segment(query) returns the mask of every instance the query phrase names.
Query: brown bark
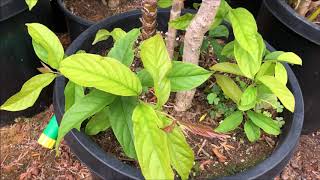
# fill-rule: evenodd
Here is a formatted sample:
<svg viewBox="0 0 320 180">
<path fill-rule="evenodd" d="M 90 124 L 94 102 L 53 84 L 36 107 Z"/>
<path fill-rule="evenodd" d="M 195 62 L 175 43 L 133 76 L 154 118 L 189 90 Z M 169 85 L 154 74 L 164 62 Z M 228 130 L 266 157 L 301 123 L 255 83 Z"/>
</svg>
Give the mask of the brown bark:
<svg viewBox="0 0 320 180">
<path fill-rule="evenodd" d="M 171 59 L 173 59 L 174 53 L 175 44 L 176 40 L 176 36 L 177 30 L 169 27 L 168 30 L 167 38 L 166 42 L 167 50 Z M 181 13 L 181 11 L 184 5 L 184 0 L 174 0 L 172 4 L 172 7 L 170 13 L 170 21 L 175 19 L 179 17 Z"/>
<path fill-rule="evenodd" d="M 142 18 L 140 19 L 142 23 L 142 38 L 143 40 L 147 39 L 156 34 L 157 20 L 156 22 L 157 14 L 157 0 L 143 0 L 142 13 Z"/>
<path fill-rule="evenodd" d="M 301 0 L 298 6 L 297 11 L 298 14 L 304 17 L 309 10 L 309 8 L 312 2 L 311 0 Z"/>
<path fill-rule="evenodd" d="M 190 24 L 186 31 L 184 43 L 183 60 L 185 62 L 189 62 L 194 64 L 198 64 L 199 60 L 200 52 L 200 48 L 202 44 L 205 33 L 208 31 L 213 21 L 216 14 L 217 10 L 220 5 L 220 0 L 203 0 L 198 12 Z M 190 108 L 192 103 L 193 98 L 196 90 L 195 90 L 181 92 L 177 93 L 175 103 L 175 109 L 178 111 L 184 111 Z"/>
</svg>

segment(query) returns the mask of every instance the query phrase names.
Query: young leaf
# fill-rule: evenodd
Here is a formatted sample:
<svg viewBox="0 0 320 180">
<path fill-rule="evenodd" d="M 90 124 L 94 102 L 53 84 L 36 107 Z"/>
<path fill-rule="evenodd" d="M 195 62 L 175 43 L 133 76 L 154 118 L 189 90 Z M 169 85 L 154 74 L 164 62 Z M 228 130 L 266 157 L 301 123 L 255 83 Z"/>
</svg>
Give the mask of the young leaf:
<svg viewBox="0 0 320 180">
<path fill-rule="evenodd" d="M 287 72 L 285 68 L 282 63 L 277 62 L 275 66 L 275 78 L 283 84 L 286 85 L 288 80 L 288 77 Z"/>
<path fill-rule="evenodd" d="M 167 138 L 165 132 L 158 127 L 159 118 L 151 106 L 143 103 L 141 103 L 134 109 L 132 117 L 133 121 L 134 143 L 139 163 L 142 173 L 146 179 L 174 179 L 174 174 L 170 165 L 170 156 L 168 147 Z"/>
<path fill-rule="evenodd" d="M 137 104 L 138 99 L 135 97 L 117 97 L 119 98 L 115 99 L 113 103 L 109 105 L 110 110 L 109 114 L 109 118 L 112 128 L 113 131 L 118 141 L 122 147 L 126 155 L 131 158 L 136 158 L 136 154 L 134 145 L 134 141 L 132 123 L 132 115 L 133 111 Z"/>
<path fill-rule="evenodd" d="M 47 86 L 55 79 L 56 75 L 52 73 L 46 73 L 44 74 L 40 74 L 33 77 L 26 82 L 25 82 L 20 91 L 11 97 L 2 105 L 0 107 L 1 110 L 12 111 L 18 111 L 26 109 L 30 107 L 35 103 L 41 92 L 43 88 Z"/>
<path fill-rule="evenodd" d="M 168 78 L 167 79 L 167 75 L 172 66 L 165 44 L 161 35 L 158 34 L 144 41 L 141 46 L 141 54 L 140 52 L 141 59 L 145 68 L 150 74 L 154 81 L 154 84 L 155 94 L 157 98 L 157 106 L 159 107 L 165 104 L 167 101 L 169 97 L 171 88 L 170 87 L 170 82 Z"/>
<path fill-rule="evenodd" d="M 62 139 L 68 132 L 74 128 L 80 130 L 81 123 L 88 118 L 99 112 L 108 105 L 112 103 L 115 97 L 114 95 L 101 91 L 94 89 L 87 95 L 82 98 L 77 102 L 67 111 L 65 113 L 61 121 L 61 122 L 58 133 L 58 137 L 56 143 L 56 150 L 58 154 L 59 150 L 59 145 Z"/>
<path fill-rule="evenodd" d="M 169 71 L 168 76 L 171 82 L 171 91 L 175 92 L 189 90 L 193 89 L 199 86 L 207 80 L 212 74 L 212 72 L 208 71 L 205 69 L 199 66 L 190 63 L 186 63 L 179 61 L 172 61 L 173 65 L 171 70 Z"/>
<path fill-rule="evenodd" d="M 215 74 L 217 75 L 214 75 L 216 79 L 217 83 L 221 88 L 226 96 L 227 96 L 231 99 L 237 104 L 239 103 L 242 93 L 242 92 L 236 83 L 230 78 L 226 76 L 222 75 Z"/>
<path fill-rule="evenodd" d="M 283 62 L 287 62 L 291 64 L 293 64 L 302 65 L 302 61 L 300 57 L 299 56 L 292 52 L 275 51 L 265 56 L 265 60 L 274 60 Z"/>
<path fill-rule="evenodd" d="M 38 0 L 25 0 L 25 1 L 28 6 L 29 10 L 33 10 L 31 9 L 37 4 Z"/>
<path fill-rule="evenodd" d="M 99 42 L 102 41 L 107 40 L 111 34 L 111 36 L 112 36 L 115 42 L 122 38 L 126 35 L 126 32 L 119 28 L 115 28 L 112 32 L 109 32 L 109 31 L 105 29 L 101 29 L 97 32 L 94 40 L 92 44 L 93 45 L 94 45 Z"/>
<path fill-rule="evenodd" d="M 243 49 L 251 54 L 251 52 L 257 51 L 258 47 L 257 40 L 256 42 L 257 26 L 255 20 L 252 14 L 247 10 L 243 8 L 237 8 L 229 11 L 228 16 L 229 19 L 231 23 L 235 37 L 236 40 Z"/>
<path fill-rule="evenodd" d="M 153 81 L 153 80 L 150 74 L 146 69 L 143 69 L 138 72 L 137 73 L 138 78 L 139 78 L 141 83 L 143 87 L 152 87 L 154 82 Z"/>
<path fill-rule="evenodd" d="M 225 56 L 229 58 L 233 58 L 234 56 L 234 45 L 235 41 L 230 41 L 232 42 L 227 43 L 224 47 L 221 52 L 221 55 Z"/>
<path fill-rule="evenodd" d="M 258 80 L 271 90 L 279 99 L 284 106 L 286 108 L 293 113 L 295 105 L 295 100 L 293 95 L 287 87 L 280 82 L 274 77 L 270 76 L 263 76 L 258 79 Z"/>
<path fill-rule="evenodd" d="M 175 19 L 170 21 L 169 24 L 170 27 L 173 28 L 177 29 L 178 30 L 186 30 L 187 26 L 188 27 L 192 20 L 195 15 L 193 14 L 187 13 Z"/>
<path fill-rule="evenodd" d="M 166 134 L 168 146 L 170 157 L 170 161 L 173 167 L 178 173 L 181 177 L 181 179 L 185 180 L 188 179 L 191 169 L 193 166 L 194 160 L 194 156 L 193 151 L 190 147 L 186 140 L 184 135 L 181 130 L 179 126 L 175 126 L 171 132 L 167 132 Z M 158 116 L 164 123 L 170 125 L 172 122 L 172 120 L 164 116 Z"/>
<path fill-rule="evenodd" d="M 130 31 L 125 35 L 125 36 L 117 40 L 114 45 L 113 48 L 109 51 L 108 56 L 109 57 L 116 59 L 123 63 L 124 65 L 129 66 L 131 65 L 134 59 L 134 53 L 133 46 L 140 34 L 140 30 L 138 29 L 134 29 Z"/>
<path fill-rule="evenodd" d="M 82 86 L 87 87 L 94 87 L 100 90 L 117 95 L 124 96 L 138 96 L 142 91 L 142 87 L 140 82 L 137 76 L 127 67 L 118 61 L 112 58 L 99 56 L 94 54 L 76 54 L 68 57 L 61 62 L 60 71 L 62 74 L 72 81 Z"/>
<path fill-rule="evenodd" d="M 281 131 L 279 125 L 270 118 L 262 114 L 251 111 L 248 111 L 247 114 L 250 119 L 254 124 L 262 129 L 267 133 L 273 135 L 279 135 Z"/>
<path fill-rule="evenodd" d="M 248 87 L 243 93 L 241 97 L 240 104 L 238 108 L 242 111 L 246 111 L 250 109 L 254 108 L 257 102 L 257 88 L 251 85 L 251 86 Z"/>
<path fill-rule="evenodd" d="M 67 85 L 66 85 L 64 90 L 65 100 L 65 111 L 66 111 L 76 102 L 80 99 L 85 96 L 84 92 L 84 88 L 76 84 L 71 81 L 68 81 Z"/>
<path fill-rule="evenodd" d="M 158 6 L 161 8 L 167 8 L 171 6 L 172 4 L 172 0 L 158 0 Z"/>
<path fill-rule="evenodd" d="M 274 108 L 277 108 L 277 102 L 278 104 L 277 98 L 265 85 L 261 84 L 257 86 L 258 92 L 258 98 L 257 96 L 258 103 L 266 103 L 270 106 Z"/>
<path fill-rule="evenodd" d="M 223 25 L 220 25 L 215 28 L 209 31 L 209 36 L 216 38 L 217 37 L 223 37 L 228 38 L 229 36 L 229 31 L 227 27 Z"/>
<path fill-rule="evenodd" d="M 260 128 L 254 124 L 251 120 L 246 120 L 245 124 L 244 125 L 244 130 L 247 137 L 250 142 L 254 142 L 258 140 L 260 138 L 261 134 Z"/>
<path fill-rule="evenodd" d="M 275 63 L 271 61 L 267 61 L 265 62 L 261 65 L 260 69 L 256 75 L 256 77 L 254 78 L 258 79 L 260 77 L 265 75 L 274 76 L 275 70 Z"/>
<path fill-rule="evenodd" d="M 86 125 L 85 129 L 85 133 L 88 135 L 97 135 L 98 133 L 106 130 L 111 126 L 109 120 L 108 114 L 109 112 L 107 107 L 105 108 L 104 108 L 99 112 L 92 117 Z"/>
<path fill-rule="evenodd" d="M 32 37 L 32 41 L 35 52 L 38 57 L 44 62 L 52 67 L 52 68 L 57 69 L 59 68 L 60 60 L 61 62 L 64 57 L 64 50 L 57 36 L 49 29 L 45 26 L 41 24 L 37 23 L 28 23 L 27 26 L 29 35 Z"/>
<path fill-rule="evenodd" d="M 223 63 L 218 63 L 214 65 L 210 68 L 212 70 L 221 72 L 225 73 L 229 73 L 241 76 L 244 76 L 242 72 L 240 70 L 239 66 L 237 64 L 233 63 L 225 62 L 221 62 Z"/>
<path fill-rule="evenodd" d="M 243 119 L 243 115 L 241 111 L 236 111 L 223 120 L 221 124 L 214 130 L 217 132 L 221 133 L 225 133 L 233 130 L 237 128 L 241 123 Z"/>
</svg>

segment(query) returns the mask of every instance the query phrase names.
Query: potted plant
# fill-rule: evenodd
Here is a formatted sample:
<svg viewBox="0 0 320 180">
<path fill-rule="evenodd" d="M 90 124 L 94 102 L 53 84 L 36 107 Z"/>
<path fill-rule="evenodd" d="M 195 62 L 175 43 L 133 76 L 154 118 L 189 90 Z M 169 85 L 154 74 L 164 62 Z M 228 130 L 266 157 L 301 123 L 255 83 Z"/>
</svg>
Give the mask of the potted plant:
<svg viewBox="0 0 320 180">
<path fill-rule="evenodd" d="M 57 0 L 58 4 L 66 19 L 69 33 L 72 41 L 81 33 L 96 22 L 101 20 L 114 14 L 120 13 L 129 10 L 133 9 L 140 8 L 141 0 L 107 0 L 93 1 L 89 0 L 85 1 L 67 0 Z"/>
<path fill-rule="evenodd" d="M 219 176 L 224 174 L 211 174 L 204 169 L 213 166 L 213 160 L 205 156 L 207 148 L 211 148 L 218 163 L 228 164 L 222 150 L 236 152 L 241 151 L 230 145 L 229 138 L 235 139 L 235 145 L 250 147 L 256 142 L 261 142 L 260 138 L 275 139 L 283 129 L 278 144 L 271 156 L 260 163 L 245 167 L 244 172 L 232 171 L 221 179 L 240 179 L 269 178 L 276 175 L 288 161 L 298 140 L 303 120 L 303 102 L 298 83 L 288 65 L 282 65 L 281 61 L 301 65 L 301 59 L 293 53 L 267 50 L 264 41 L 258 33 L 253 16 L 243 8 L 232 9 L 223 1 L 207 1 L 203 1 L 197 14 L 190 22 L 184 22 L 178 17 L 169 23 L 169 30 L 184 24 L 189 23 L 184 38 L 180 56 L 175 51 L 172 55 L 167 49 L 172 48 L 168 42 L 176 38 L 171 34 L 167 34 L 167 47 L 161 34 L 154 29 L 157 21 L 159 30 L 166 31 L 170 14 L 179 11 L 179 9 L 157 11 L 156 1 L 147 1 L 143 12 L 133 11 L 107 19 L 89 28 L 71 44 L 65 55 L 58 40 L 50 30 L 40 24 L 28 24 L 29 33 L 36 43 L 34 47 L 41 60 L 50 66 L 43 69 L 44 74 L 38 75 L 25 83 L 21 91 L 1 105 L 1 109 L 16 110 L 30 106 L 44 87 L 56 78 L 54 98 L 55 112 L 60 125 L 56 149 L 64 136 L 77 156 L 94 172 L 102 178 L 119 179 L 127 178 L 138 179 L 174 179 L 175 173 L 183 179 Z M 117 154 L 111 155 L 106 153 L 84 134 L 94 135 L 107 129 L 114 134 L 122 150 Z M 236 107 L 228 113 L 223 112 L 221 118 L 214 119 L 219 122 L 213 126 L 205 123 L 214 123 L 211 118 L 201 117 L 199 121 L 188 114 L 190 103 L 200 109 L 203 105 L 212 108 L 223 106 L 227 108 Z M 228 29 L 213 23 L 214 17 L 216 22 L 220 22 L 227 16 L 234 30 L 235 39 L 224 46 L 220 52 L 219 40 L 228 35 Z M 219 59 L 209 59 L 202 65 L 212 67 L 208 70 L 196 64 L 201 52 L 213 48 Z M 279 119 L 271 119 L 269 110 L 276 108 L 282 109 L 278 102 L 277 97 L 288 111 L 283 112 L 286 123 Z M 121 153 L 127 156 L 123 161 L 138 162 L 140 170 L 116 159 Z M 190 100 L 194 94 L 194 88 L 199 87 L 200 96 L 196 95 L 194 99 L 200 106 Z M 210 94 L 214 93 L 211 84 L 220 89 L 216 97 Z M 195 147 L 189 145 L 190 138 L 194 138 Z M 286 86 L 288 79 L 293 95 Z M 176 98 L 170 96 L 171 92 L 177 92 Z M 114 40 L 114 45 L 110 44 L 109 36 Z M 209 37 L 204 36 L 210 28 Z M 142 25 L 138 24 L 142 14 Z M 203 45 L 206 40 L 211 46 Z M 167 104 L 168 100 L 176 105 Z M 240 145 L 240 136 L 244 144 Z M 180 113 L 185 115 L 181 119 Z M 200 151 L 202 156 L 198 159 Z M 207 172 L 202 175 L 200 171 Z M 201 142 L 200 147 L 196 145 Z"/>
<path fill-rule="evenodd" d="M 24 24 L 28 22 L 39 22 L 53 28 L 53 16 L 49 0 L 41 0 L 38 5 L 29 11 L 25 2 L 20 0 L 9 0 L 4 3 L 0 2 L 0 21 L 1 31 L 0 29 L 1 46 L 0 51 L 1 55 L 0 59 L 1 73 L 0 83 L 2 86 L 6 85 L 6 90 L 2 89 L 0 95 L 0 103 L 2 104 L 11 96 L 20 89 L 24 82 L 39 72 L 35 69 L 42 64 L 37 61 L 33 61 L 37 58 L 33 50 L 31 39 L 28 34 Z M 11 113 L 3 111 L 0 112 L 0 126 L 12 122 L 16 117 L 23 116 L 29 117 L 44 110 L 52 101 L 52 90 L 47 89 L 41 96 L 37 102 L 32 108 L 19 112 Z"/>
<path fill-rule="evenodd" d="M 319 61 L 318 61 L 320 45 L 320 27 L 317 23 L 312 22 L 305 17 L 304 11 L 310 9 L 310 4 L 304 7 L 307 8 L 299 8 L 304 4 L 302 0 L 299 7 L 299 3 L 296 10 L 301 9 L 302 16 L 297 13 L 292 7 L 288 5 L 287 1 L 277 0 L 273 1 L 265 0 L 263 4 L 257 21 L 260 32 L 266 41 L 267 41 L 276 48 L 295 52 L 303 59 L 304 65 L 303 67 L 293 67 L 293 69 L 296 74 L 299 81 L 302 86 L 302 89 L 305 102 L 306 116 L 303 131 L 306 134 L 314 131 L 320 128 L 320 122 L 317 117 L 320 115 L 318 110 L 320 106 L 320 97 L 318 93 L 320 89 L 319 68 Z M 319 8 L 319 0 L 312 3 L 318 3 L 317 8 Z M 275 30 L 276 28 L 276 33 L 270 33 Z M 310 18 L 312 15 L 307 14 Z M 313 12 L 316 16 L 316 11 Z"/>
</svg>

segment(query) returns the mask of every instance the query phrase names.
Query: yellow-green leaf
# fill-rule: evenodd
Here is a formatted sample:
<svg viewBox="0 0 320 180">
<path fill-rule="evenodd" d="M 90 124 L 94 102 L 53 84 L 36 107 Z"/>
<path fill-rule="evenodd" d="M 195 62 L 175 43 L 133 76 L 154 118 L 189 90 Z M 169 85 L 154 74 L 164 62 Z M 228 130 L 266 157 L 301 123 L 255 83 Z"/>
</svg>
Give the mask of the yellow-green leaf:
<svg viewBox="0 0 320 180">
<path fill-rule="evenodd" d="M 288 77 L 287 72 L 285 68 L 282 63 L 278 62 L 277 62 L 275 66 L 275 78 L 283 84 L 286 85 L 288 80 Z"/>
<path fill-rule="evenodd" d="M 260 69 L 256 75 L 255 79 L 256 78 L 257 79 L 262 76 L 266 75 L 273 76 L 275 72 L 275 63 L 271 61 L 267 61 L 265 62 L 261 65 Z"/>
<path fill-rule="evenodd" d="M 257 88 L 251 85 L 252 86 L 247 87 L 245 91 L 243 93 L 240 100 L 240 105 L 238 106 L 239 110 L 244 111 L 246 111 L 250 109 L 254 108 L 257 102 L 257 97 L 258 91 L 257 93 Z"/>
<path fill-rule="evenodd" d="M 170 156 L 168 146 L 167 138 L 165 132 L 158 127 L 158 122 L 160 121 L 156 113 L 151 106 L 143 103 L 141 103 L 134 109 L 132 118 L 133 122 L 134 142 L 135 147 L 139 164 L 141 168 L 142 173 L 145 179 L 163 179 L 174 180 L 174 174 L 170 164 Z"/>
<path fill-rule="evenodd" d="M 172 4 L 172 0 L 158 0 L 158 6 L 161 8 L 167 8 L 171 6 Z"/>
<path fill-rule="evenodd" d="M 47 86 L 55 79 L 56 75 L 52 73 L 47 73 L 43 74 L 40 74 L 33 77 L 26 82 L 25 82 L 20 91 L 8 99 L 0 108 L 1 110 L 14 111 L 18 111 L 26 109 L 30 107 L 35 103 L 41 92 L 43 88 Z"/>
<path fill-rule="evenodd" d="M 261 134 L 260 128 L 254 124 L 251 120 L 247 120 L 244 125 L 244 130 L 247 137 L 250 142 L 254 142 L 258 140 L 260 138 Z"/>
<path fill-rule="evenodd" d="M 112 32 L 109 32 L 109 31 L 105 29 L 101 29 L 97 32 L 94 40 L 92 44 L 93 45 L 94 45 L 99 42 L 102 41 L 106 40 L 110 37 L 108 36 L 112 36 L 115 41 L 117 41 L 122 38 L 126 35 L 126 32 L 119 28 L 115 28 Z"/>
<path fill-rule="evenodd" d="M 293 95 L 288 88 L 279 81 L 274 77 L 270 76 L 263 76 L 258 79 L 258 80 L 271 90 L 279 99 L 284 106 L 286 108 L 293 113 L 295 105 L 295 100 Z"/>
<path fill-rule="evenodd" d="M 38 0 L 25 0 L 25 1 L 28 6 L 29 10 L 33 10 L 31 9 L 37 4 Z"/>
<path fill-rule="evenodd" d="M 169 23 L 169 27 L 174 28 L 180 30 L 186 30 L 187 26 L 188 27 L 192 20 L 195 15 L 193 14 L 187 13 L 175 19 L 170 21 Z"/>
<path fill-rule="evenodd" d="M 67 85 L 66 85 L 64 90 L 65 100 L 65 111 L 66 111 L 76 102 L 83 97 L 84 97 L 84 88 L 72 82 L 73 81 L 68 81 Z"/>
<path fill-rule="evenodd" d="M 94 87 L 100 90 L 113 94 L 123 96 L 137 96 L 142 92 L 142 87 L 140 81 L 136 75 L 127 67 L 117 60 L 107 57 L 103 57 L 98 55 L 92 54 L 83 53 L 70 56 L 61 62 L 60 72 L 66 77 L 72 81 L 82 86 L 87 87 Z"/>
<path fill-rule="evenodd" d="M 108 114 L 109 112 L 107 107 L 105 108 L 104 108 L 99 112 L 92 117 L 88 122 L 86 125 L 85 129 L 85 133 L 88 135 L 97 135 L 98 133 L 106 130 L 111 126 L 109 120 Z"/>
<path fill-rule="evenodd" d="M 220 63 L 218 63 L 214 65 L 210 68 L 212 70 L 221 72 L 225 73 L 229 73 L 241 76 L 244 76 L 240 69 L 238 65 L 234 63 L 224 62 Z"/>
<path fill-rule="evenodd" d="M 279 125 L 272 119 L 262 114 L 251 111 L 248 111 L 247 114 L 250 119 L 254 124 L 262 129 L 267 133 L 273 135 L 279 135 L 281 131 Z"/>
<path fill-rule="evenodd" d="M 34 49 L 36 54 L 41 60 L 55 69 L 59 69 L 60 61 L 62 61 L 64 57 L 64 50 L 62 45 L 60 42 L 58 37 L 49 29 L 45 26 L 41 24 L 37 23 L 28 23 L 27 26 L 29 35 L 32 37 L 32 41 Z"/>
<path fill-rule="evenodd" d="M 217 75 L 214 75 L 218 84 L 221 88 L 226 96 L 227 96 L 231 99 L 237 104 L 239 103 L 242 93 L 241 89 L 238 86 L 232 79 L 227 76 L 221 75 L 215 74 Z"/>
<path fill-rule="evenodd" d="M 300 57 L 294 53 L 292 52 L 275 51 L 265 56 L 265 60 L 272 60 L 284 62 L 289 62 L 287 63 L 293 64 L 302 65 L 302 61 Z"/>
<path fill-rule="evenodd" d="M 215 130 L 217 132 L 221 133 L 225 133 L 233 130 L 237 128 L 241 123 L 243 119 L 243 115 L 241 111 L 236 111 L 223 120 Z"/>
</svg>

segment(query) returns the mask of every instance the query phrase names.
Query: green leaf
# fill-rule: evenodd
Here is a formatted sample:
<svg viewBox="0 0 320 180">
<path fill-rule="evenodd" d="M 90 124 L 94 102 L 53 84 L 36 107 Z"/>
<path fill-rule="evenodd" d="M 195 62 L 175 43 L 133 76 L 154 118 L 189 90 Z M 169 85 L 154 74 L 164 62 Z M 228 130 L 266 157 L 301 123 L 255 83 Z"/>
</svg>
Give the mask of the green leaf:
<svg viewBox="0 0 320 180">
<path fill-rule="evenodd" d="M 218 26 L 213 29 L 209 31 L 209 36 L 216 38 L 217 37 L 223 37 L 228 38 L 229 35 L 229 31 L 227 27 L 223 25 L 220 25 Z"/>
<path fill-rule="evenodd" d="M 153 80 L 150 74 L 146 69 L 143 69 L 138 72 L 137 73 L 138 78 L 139 78 L 141 83 L 143 87 L 152 87 L 154 82 L 153 81 Z"/>
<path fill-rule="evenodd" d="M 275 63 L 271 61 L 267 61 L 265 62 L 261 65 L 260 69 L 256 75 L 256 77 L 254 78 L 258 79 L 260 77 L 265 75 L 274 76 L 275 70 Z"/>
<path fill-rule="evenodd" d="M 190 147 L 186 140 L 184 135 L 181 130 L 179 126 L 175 126 L 171 132 L 167 132 L 166 134 L 168 146 L 170 157 L 170 161 L 173 167 L 178 173 L 181 177 L 181 179 L 185 180 L 188 179 L 191 170 L 193 166 L 194 160 L 194 155 L 193 151 Z M 172 124 L 172 120 L 164 116 L 158 116 L 164 123 L 168 125 Z"/>
<path fill-rule="evenodd" d="M 277 98 L 265 85 L 261 84 L 257 86 L 258 91 L 258 95 L 257 99 L 259 103 L 266 103 L 270 106 L 274 108 L 277 108 L 277 104 L 278 104 Z"/>
<path fill-rule="evenodd" d="M 158 2 L 157 2 L 159 7 L 162 8 L 167 8 L 171 6 L 172 4 L 172 0 L 158 0 Z"/>
<path fill-rule="evenodd" d="M 159 107 L 165 104 L 167 101 L 169 97 L 171 88 L 170 87 L 170 82 L 168 78 L 167 79 L 167 75 L 172 66 L 165 44 L 161 35 L 158 34 L 144 41 L 141 46 L 141 51 L 140 53 L 141 59 L 145 68 L 150 74 L 154 81 L 154 84 L 155 94 L 157 98 L 157 106 Z"/>
<path fill-rule="evenodd" d="M 65 113 L 62 119 L 59 127 L 58 136 L 56 143 L 56 150 L 58 154 L 59 150 L 59 145 L 63 137 L 70 131 L 74 128 L 78 130 L 80 130 L 81 123 L 88 118 L 99 112 L 108 105 L 113 102 L 115 96 L 111 94 L 100 91 L 95 89 L 92 91 L 87 95 L 82 98 L 77 102 L 67 111 Z"/>
<path fill-rule="evenodd" d="M 86 54 L 82 53 L 70 56 L 61 62 L 60 72 L 67 78 L 81 86 L 88 87 L 94 87 L 100 90 L 113 94 L 123 96 L 138 96 L 142 91 L 142 87 L 140 82 L 137 76 L 127 67 L 118 61 L 112 58 L 99 56 L 94 54 Z"/>
<path fill-rule="evenodd" d="M 109 121 L 108 114 L 109 113 L 108 108 L 103 108 L 103 109 L 92 117 L 86 125 L 85 129 L 85 133 L 88 135 L 97 135 L 98 133 L 106 130 L 111 126 Z"/>
<path fill-rule="evenodd" d="M 250 142 L 254 142 L 258 140 L 259 140 L 260 136 L 261 136 L 261 132 L 259 127 L 254 124 L 251 120 L 247 120 L 244 125 L 244 130 L 247 137 Z"/>
<path fill-rule="evenodd" d="M 218 63 L 214 65 L 210 68 L 212 70 L 221 72 L 225 73 L 229 73 L 241 76 L 244 76 L 242 72 L 240 70 L 239 66 L 237 64 L 233 63 L 225 62 L 221 62 L 223 63 Z"/>
<path fill-rule="evenodd" d="M 35 103 L 41 92 L 43 88 L 47 86 L 55 79 L 56 75 L 51 73 L 46 73 L 44 74 L 40 74 L 33 77 L 26 82 L 24 84 L 19 92 L 9 98 L 0 108 L 1 110 L 12 111 L 18 111 L 26 109 L 30 107 Z"/>
<path fill-rule="evenodd" d="M 275 66 L 275 78 L 283 84 L 286 85 L 288 80 L 288 77 L 287 72 L 285 68 L 282 63 L 277 62 Z"/>
<path fill-rule="evenodd" d="M 80 99 L 85 96 L 84 92 L 84 88 L 76 84 L 71 81 L 69 81 L 65 87 L 64 91 L 65 99 L 65 111 L 66 111 L 76 102 Z"/>
<path fill-rule="evenodd" d="M 257 93 L 257 88 L 251 85 L 244 91 L 241 97 L 240 104 L 238 108 L 242 111 L 246 111 L 250 109 L 254 108 L 257 102 L 257 97 L 258 91 Z"/>
<path fill-rule="evenodd" d="M 32 37 L 32 41 L 35 52 L 38 57 L 44 62 L 52 67 L 52 68 L 57 69 L 59 68 L 60 60 L 61 62 L 64 57 L 64 50 L 57 36 L 49 29 L 45 26 L 41 24 L 37 23 L 28 23 L 27 26 L 29 35 Z"/>
<path fill-rule="evenodd" d="M 279 135 L 281 133 L 280 128 L 277 123 L 270 118 L 262 114 L 251 111 L 248 111 L 247 114 L 250 119 L 254 124 L 262 129 L 267 133 L 273 135 Z"/>
<path fill-rule="evenodd" d="M 118 60 L 127 66 L 130 66 L 132 63 L 134 59 L 134 53 L 133 46 L 140 34 L 140 29 L 134 29 L 130 31 L 125 35 L 125 36 L 117 40 L 114 45 L 113 48 L 109 51 L 108 56 L 109 57 L 113 58 Z"/>
<path fill-rule="evenodd" d="M 254 18 L 252 14 L 247 10 L 243 8 L 237 8 L 229 11 L 228 16 L 228 17 L 231 23 L 235 37 L 236 40 L 243 49 L 251 54 L 251 52 L 257 51 L 258 47 L 256 39 L 257 30 L 257 26 Z"/>
<path fill-rule="evenodd" d="M 229 12 L 229 10 L 231 10 L 232 9 L 225 0 L 221 0 L 220 5 L 218 9 L 217 13 L 213 22 L 210 28 L 210 30 L 213 29 L 222 23 L 222 22 L 227 16 Z"/>
<path fill-rule="evenodd" d="M 187 13 L 175 19 L 170 21 L 169 23 L 169 27 L 174 28 L 178 30 L 186 30 L 187 26 L 188 27 L 195 15 L 193 14 Z"/>
<path fill-rule="evenodd" d="M 170 163 L 170 156 L 167 139 L 165 132 L 158 127 L 159 118 L 151 106 L 143 103 L 141 103 L 134 109 L 132 117 L 133 121 L 134 143 L 140 167 L 143 175 L 145 179 L 174 179 L 174 174 L 171 168 Z"/>
<path fill-rule="evenodd" d="M 292 52 L 275 51 L 265 56 L 265 60 L 274 60 L 283 62 L 287 62 L 291 64 L 293 64 L 302 65 L 302 61 L 300 57 L 299 56 Z"/>
<path fill-rule="evenodd" d="M 126 32 L 119 28 L 115 28 L 112 32 L 109 32 L 109 31 L 105 29 L 101 29 L 97 32 L 94 40 L 92 44 L 93 45 L 95 45 L 97 43 L 108 39 L 110 35 L 112 36 L 115 41 L 117 41 L 122 38 L 126 35 Z"/>
<path fill-rule="evenodd" d="M 31 9 L 37 4 L 38 0 L 25 0 L 25 1 L 28 6 L 29 10 L 33 10 Z"/>
<path fill-rule="evenodd" d="M 234 45 L 235 41 L 230 41 L 232 42 L 227 43 L 224 47 L 221 52 L 221 55 L 225 56 L 229 58 L 233 58 L 234 56 Z"/>
<path fill-rule="evenodd" d="M 295 100 L 293 95 L 287 87 L 280 82 L 274 77 L 270 76 L 263 76 L 258 79 L 258 80 L 271 90 L 279 99 L 286 109 L 287 109 L 292 112 L 294 111 L 295 104 Z"/>
<path fill-rule="evenodd" d="M 243 119 L 243 115 L 241 111 L 238 111 L 234 112 L 222 121 L 219 125 L 215 130 L 216 132 L 221 133 L 225 133 L 233 130 L 237 128 L 241 123 Z"/>
<path fill-rule="evenodd" d="M 231 99 L 237 104 L 239 103 L 242 93 L 242 92 L 238 86 L 232 79 L 227 76 L 221 75 L 215 74 L 217 75 L 214 75 L 216 79 L 217 83 L 221 88 L 225 95 L 229 97 Z"/>
<path fill-rule="evenodd" d="M 212 72 L 208 71 L 205 69 L 201 67 L 194 64 L 182 62 L 180 61 L 172 61 L 173 65 L 171 70 L 168 74 L 168 78 L 170 79 L 171 83 L 171 91 L 175 92 L 189 90 L 193 89 L 199 86 L 207 80 L 212 74 Z"/>
<path fill-rule="evenodd" d="M 133 111 L 137 104 L 138 100 L 136 97 L 118 97 L 113 103 L 109 105 L 110 109 L 109 119 L 112 127 L 112 129 L 118 141 L 122 147 L 126 155 L 131 158 L 136 158 L 136 154 L 134 144 L 134 140 L 132 124 L 132 115 Z"/>
</svg>

